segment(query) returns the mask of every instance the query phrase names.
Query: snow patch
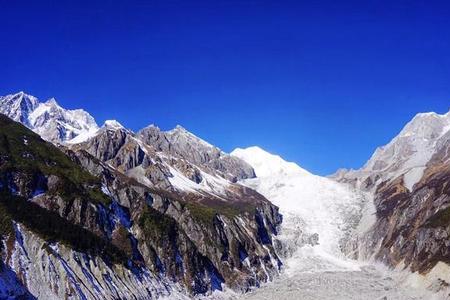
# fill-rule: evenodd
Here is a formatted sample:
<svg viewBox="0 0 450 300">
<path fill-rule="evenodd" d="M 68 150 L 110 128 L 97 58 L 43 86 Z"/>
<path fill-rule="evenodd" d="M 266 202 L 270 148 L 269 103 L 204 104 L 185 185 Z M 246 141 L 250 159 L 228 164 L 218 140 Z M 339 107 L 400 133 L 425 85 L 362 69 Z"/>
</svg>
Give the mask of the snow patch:
<svg viewBox="0 0 450 300">
<path fill-rule="evenodd" d="M 403 178 L 404 184 L 404 185 L 410 192 L 413 190 L 413 186 L 418 182 L 419 182 L 423 175 L 424 171 L 427 168 L 425 167 L 416 167 L 411 169 L 406 173 L 405 173 Z"/>
<path fill-rule="evenodd" d="M 170 166 L 169 167 L 170 172 L 173 176 L 168 178 L 172 186 L 182 191 L 185 191 L 197 193 L 198 184 L 189 179 L 176 169 Z"/>
<path fill-rule="evenodd" d="M 93 128 L 81 133 L 77 136 L 74 138 L 66 142 L 69 144 L 76 144 L 84 142 L 96 136 L 98 132 L 98 128 Z"/>
</svg>

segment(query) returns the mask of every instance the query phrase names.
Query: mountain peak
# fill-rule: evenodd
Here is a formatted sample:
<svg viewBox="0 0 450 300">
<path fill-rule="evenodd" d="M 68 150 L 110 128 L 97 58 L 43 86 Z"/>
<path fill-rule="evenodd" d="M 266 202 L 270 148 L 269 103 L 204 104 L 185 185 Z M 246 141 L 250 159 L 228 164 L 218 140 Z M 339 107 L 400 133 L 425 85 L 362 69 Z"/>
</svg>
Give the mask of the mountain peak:
<svg viewBox="0 0 450 300">
<path fill-rule="evenodd" d="M 406 187 L 411 191 L 413 187 L 422 177 L 425 169 L 428 163 L 433 156 L 439 149 L 438 145 L 444 144 L 448 138 L 448 134 L 450 130 L 450 111 L 444 114 L 440 114 L 433 112 L 417 113 L 404 127 L 397 136 L 392 139 L 388 144 L 377 148 L 371 157 L 361 169 L 349 172 L 340 177 L 346 177 L 350 179 L 355 176 L 372 176 L 371 180 L 383 181 L 397 178 L 402 175 Z"/>
<path fill-rule="evenodd" d="M 120 129 L 124 129 L 124 126 L 116 120 L 106 120 L 104 123 L 103 127 L 112 129 L 116 130 Z"/>
<path fill-rule="evenodd" d="M 60 107 L 55 98 L 51 97 L 53 98 L 48 99 L 45 103 L 46 105 Z"/>
<path fill-rule="evenodd" d="M 35 98 L 32 95 L 28 94 L 27 93 L 23 91 L 20 91 L 14 94 L 11 94 L 5 97 L 11 96 L 14 97 L 30 97 L 31 99 L 31 97 Z"/>
<path fill-rule="evenodd" d="M 173 129 L 166 132 L 168 136 L 174 137 L 176 139 L 180 139 L 186 141 L 184 142 L 200 144 L 208 148 L 217 148 L 204 140 L 200 138 L 180 125 L 175 125 L 177 126 Z"/>
<path fill-rule="evenodd" d="M 153 124 L 149 124 L 149 125 L 142 129 L 155 129 L 160 130 L 160 129 L 157 125 Z"/>
<path fill-rule="evenodd" d="M 285 175 L 298 174 L 310 174 L 310 173 L 294 163 L 283 160 L 280 156 L 272 154 L 264 150 L 257 146 L 253 146 L 245 149 L 238 148 L 232 151 L 231 155 L 239 158 L 243 160 L 253 167 L 255 171 L 257 177 L 263 177 L 272 176 L 275 174 Z"/>
<path fill-rule="evenodd" d="M 18 92 L 13 94 L 9 94 L 5 96 L 1 97 L 0 98 L 7 99 L 12 99 L 21 100 L 26 99 L 33 100 L 37 100 L 37 98 L 24 92 L 25 91 L 20 91 Z"/>
<path fill-rule="evenodd" d="M 178 131 L 183 132 L 190 133 L 187 129 L 182 126 L 178 124 L 177 124 L 174 129 L 170 130 L 173 131 Z"/>
<path fill-rule="evenodd" d="M 394 137 L 394 141 L 399 137 L 402 138 L 413 136 L 412 137 L 428 139 L 435 139 L 444 134 L 450 129 L 450 113 L 443 114 L 439 114 L 434 112 L 429 112 L 425 113 L 419 113 L 403 128 L 398 137 Z"/>
<path fill-rule="evenodd" d="M 0 97 L 0 112 L 6 115 L 10 118 L 23 124 L 39 134 L 43 138 L 49 141 L 56 142 L 68 142 L 80 135 L 84 135 L 95 131 L 99 128 L 93 117 L 83 110 L 66 110 L 59 105 L 54 97 L 44 102 L 40 102 L 36 97 L 29 95 L 22 91 L 18 93 Z"/>
<path fill-rule="evenodd" d="M 431 117 L 440 118 L 445 118 L 449 116 L 450 116 L 450 109 L 448 112 L 441 114 L 434 112 L 427 112 L 417 113 L 413 119 L 420 118 L 427 118 Z"/>
<path fill-rule="evenodd" d="M 0 113 L 4 114 L 16 121 L 20 122 L 29 127 L 30 127 L 30 123 L 28 119 L 29 114 L 39 105 L 38 99 L 21 91 L 15 94 L 11 94 L 1 97 L 0 98 Z"/>
<path fill-rule="evenodd" d="M 21 97 L 28 96 L 24 91 L 20 91 L 14 94 L 11 94 L 12 97 Z"/>
</svg>

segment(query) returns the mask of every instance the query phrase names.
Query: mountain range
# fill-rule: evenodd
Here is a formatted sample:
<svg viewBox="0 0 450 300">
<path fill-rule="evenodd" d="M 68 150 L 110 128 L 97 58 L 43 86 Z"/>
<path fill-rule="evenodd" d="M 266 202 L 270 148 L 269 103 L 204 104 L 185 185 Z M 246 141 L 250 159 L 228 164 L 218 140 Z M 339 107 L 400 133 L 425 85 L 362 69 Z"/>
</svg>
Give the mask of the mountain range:
<svg viewBox="0 0 450 300">
<path fill-rule="evenodd" d="M 243 161 L 223 152 L 180 127 L 166 133 L 151 125 L 135 134 L 115 121 L 108 121 L 100 128 L 88 114 L 81 110 L 69 111 L 63 109 L 53 100 L 41 103 L 36 98 L 22 93 L 1 97 L 0 105 L 2 112 L 8 114 L 1 118 L 2 157 L 1 162 L 1 184 L 5 197 L 2 203 L 2 274 L 0 278 L 0 297 L 10 295 L 51 299 L 71 298 L 104 299 L 129 298 L 153 298 L 166 295 L 191 295 L 208 293 L 226 288 L 243 291 L 271 279 L 280 270 L 281 263 L 272 244 L 281 220 L 278 209 L 260 194 L 237 183 L 237 179 L 255 177 L 253 168 Z M 73 118 L 74 114 L 83 115 L 83 118 Z"/>
<path fill-rule="evenodd" d="M 310 245 L 322 253 L 347 256 L 355 259 L 380 261 L 391 267 L 409 270 L 429 277 L 440 292 L 450 285 L 450 211 L 450 114 L 419 113 L 389 144 L 379 148 L 360 170 L 340 170 L 327 178 L 318 176 L 257 147 L 237 149 L 229 155 L 180 126 L 165 132 L 153 124 L 134 133 L 113 119 L 99 126 L 85 110 L 65 110 L 53 99 L 43 102 L 23 92 L 0 97 L 0 147 L 1 227 L 0 298 L 13 297 L 48 299 L 108 299 L 127 298 L 151 299 L 167 296 L 181 299 L 228 290 L 245 292 L 275 278 L 283 269 L 283 263 L 304 245 Z"/>
</svg>

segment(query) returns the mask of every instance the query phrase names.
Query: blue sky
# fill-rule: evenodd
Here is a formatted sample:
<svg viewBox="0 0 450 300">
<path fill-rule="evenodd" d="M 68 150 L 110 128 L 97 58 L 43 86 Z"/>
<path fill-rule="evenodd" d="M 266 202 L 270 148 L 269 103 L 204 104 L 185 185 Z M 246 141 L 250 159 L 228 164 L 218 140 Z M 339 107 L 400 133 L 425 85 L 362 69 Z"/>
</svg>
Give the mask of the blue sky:
<svg viewBox="0 0 450 300">
<path fill-rule="evenodd" d="M 239 147 L 258 145 L 319 174 L 328 174 L 340 167 L 359 167 L 369 158 L 375 147 L 386 143 L 418 112 L 428 111 L 447 112 L 450 106 L 450 3 L 424 1 L 92 1 L 0 1 L 0 95 L 22 90 L 43 99 L 55 96 L 63 107 L 87 109 L 101 124 L 105 119 L 116 119 L 134 131 L 151 123 L 167 130 L 179 124 L 226 151 Z"/>
</svg>

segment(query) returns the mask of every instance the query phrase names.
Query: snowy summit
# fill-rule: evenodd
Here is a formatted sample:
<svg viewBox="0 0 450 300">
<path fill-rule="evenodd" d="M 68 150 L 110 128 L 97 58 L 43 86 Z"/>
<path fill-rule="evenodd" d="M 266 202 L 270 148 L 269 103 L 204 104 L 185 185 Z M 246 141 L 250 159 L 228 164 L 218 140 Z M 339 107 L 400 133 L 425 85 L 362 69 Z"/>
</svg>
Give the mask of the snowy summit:
<svg viewBox="0 0 450 300">
<path fill-rule="evenodd" d="M 304 169 L 298 166 L 297 164 L 283 160 L 280 156 L 271 154 L 265 151 L 257 146 L 253 146 L 245 149 L 238 148 L 231 152 L 231 156 L 235 156 L 245 161 L 251 165 L 254 169 L 257 177 L 263 177 L 279 175 L 306 175 L 310 173 Z"/>
<path fill-rule="evenodd" d="M 6 115 L 14 120 L 22 123 L 37 133 L 43 138 L 51 142 L 66 143 L 80 142 L 92 135 L 96 131 L 98 130 L 98 126 L 93 117 L 88 113 L 82 109 L 70 110 L 65 109 L 58 105 L 56 99 L 52 98 L 45 102 L 41 102 L 35 97 L 28 95 L 24 92 L 20 92 L 15 94 L 11 94 L 0 98 L 0 112 Z"/>
</svg>

